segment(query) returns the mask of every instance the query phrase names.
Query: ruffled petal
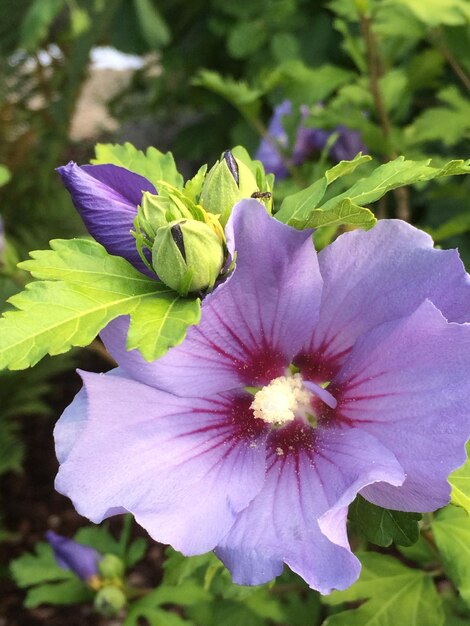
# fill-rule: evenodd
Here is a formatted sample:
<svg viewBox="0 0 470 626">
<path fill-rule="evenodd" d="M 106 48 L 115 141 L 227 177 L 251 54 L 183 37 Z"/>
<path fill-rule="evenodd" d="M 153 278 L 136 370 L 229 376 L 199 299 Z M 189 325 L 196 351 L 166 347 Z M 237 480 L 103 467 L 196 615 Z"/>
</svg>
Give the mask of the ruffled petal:
<svg viewBox="0 0 470 626">
<path fill-rule="evenodd" d="M 347 507 L 361 488 L 370 483 L 383 480 L 396 484 L 403 482 L 404 473 L 394 456 L 373 437 L 354 429 L 320 429 L 316 431 L 295 421 L 272 434 L 269 445 L 268 470 L 264 487 L 248 507 L 238 517 L 233 527 L 215 551 L 231 572 L 234 582 L 241 584 L 260 584 L 268 581 L 281 572 L 283 562 L 305 579 L 310 586 L 326 594 L 335 589 L 344 589 L 353 583 L 359 575 L 360 564 L 349 548 L 346 533 Z"/>
<path fill-rule="evenodd" d="M 376 227 L 367 232 L 358 230 L 344 234 L 319 254 L 320 268 L 324 283 L 320 317 L 313 342 L 306 348 L 303 361 L 313 370 L 320 363 L 330 378 L 336 373 L 359 336 L 379 324 L 410 314 L 426 299 L 430 299 L 450 321 L 470 321 L 470 278 L 466 273 L 457 251 L 453 250 L 434 250 L 431 237 L 400 220 L 380 220 Z"/>
<path fill-rule="evenodd" d="M 338 385 L 336 415 L 373 435 L 394 453 L 408 476 L 402 486 L 374 485 L 363 490 L 362 495 L 379 506 L 406 511 L 432 511 L 449 503 L 450 487 L 447 481 L 448 474 L 466 461 L 465 444 L 470 435 L 470 324 L 448 323 L 432 303 L 426 301 L 408 318 L 384 324 L 373 330 L 357 343 L 333 385 Z"/>
<path fill-rule="evenodd" d="M 184 342 L 153 363 L 146 363 L 137 351 L 125 352 L 126 321 L 112 322 L 101 334 L 106 347 L 117 361 L 133 378 L 179 395 L 199 395 L 252 385 L 262 385 L 281 375 L 303 343 L 306 334 L 311 333 L 318 317 L 322 285 L 310 231 L 297 231 L 270 217 L 263 206 L 255 200 L 243 200 L 235 206 L 226 230 L 229 247 L 233 245 L 237 252 L 236 268 L 231 278 L 203 301 L 201 323 L 190 328 Z"/>
<path fill-rule="evenodd" d="M 78 512 L 97 523 L 120 508 L 132 512 L 137 520 L 156 540 L 167 543 L 186 554 L 198 554 L 212 549 L 228 531 L 239 512 L 244 509 L 262 487 L 265 471 L 265 426 L 260 420 L 255 420 L 249 408 L 252 398 L 247 394 L 216 396 L 209 400 L 198 398 L 182 399 L 122 377 L 82 373 L 85 385 L 87 422 L 77 433 L 77 439 L 60 467 L 56 482 L 57 490 L 71 498 Z M 67 422 L 74 419 L 74 413 L 70 408 L 59 421 L 55 434 L 58 448 L 67 448 L 70 429 Z"/>
<path fill-rule="evenodd" d="M 143 272 L 150 273 L 140 258 L 135 245 L 135 238 L 130 234 L 144 190 L 156 194 L 155 186 L 145 178 L 124 168 L 110 164 L 80 166 L 71 162 L 57 170 L 71 195 L 74 205 L 82 218 L 88 231 L 110 254 L 122 256 Z"/>
</svg>

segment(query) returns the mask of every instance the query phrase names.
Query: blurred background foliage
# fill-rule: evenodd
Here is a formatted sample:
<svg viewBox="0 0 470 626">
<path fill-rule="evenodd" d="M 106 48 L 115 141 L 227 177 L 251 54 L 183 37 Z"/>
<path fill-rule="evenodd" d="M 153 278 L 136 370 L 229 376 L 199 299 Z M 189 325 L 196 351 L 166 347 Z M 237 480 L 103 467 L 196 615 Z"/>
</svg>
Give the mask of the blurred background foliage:
<svg viewBox="0 0 470 626">
<path fill-rule="evenodd" d="M 0 232 L 0 310 L 8 307 L 7 298 L 23 287 L 29 278 L 15 266 L 32 249 L 45 247 L 51 238 L 84 235 L 83 227 L 53 169 L 69 160 L 88 162 L 97 141 L 132 142 L 141 149 L 151 145 L 173 152 L 181 170 L 189 177 L 203 162 L 213 163 L 225 148 L 242 143 L 253 155 L 267 130 L 275 106 L 288 99 L 292 104 L 292 114 L 283 120 L 288 145 L 277 146 L 291 174 L 276 185 L 275 201 L 320 177 L 330 165 L 332 141 L 298 166 L 291 161 L 298 125 L 332 131 L 342 126 L 359 131 L 375 166 L 401 154 L 416 160 L 432 159 L 437 166 L 453 158 L 468 157 L 470 130 L 470 4 L 465 0 L 339 0 L 313 2 L 305 0 L 75 0 L 2 0 L 0 7 L 0 209 L 3 226 Z M 77 364 L 102 370 L 108 362 L 98 343 L 89 350 L 43 362 L 31 372 L 0 374 L 0 474 L 4 475 L 4 528 L 7 560 L 33 546 L 51 524 L 70 533 L 82 523 L 66 504 L 50 504 L 58 516 L 39 515 L 24 526 L 21 515 L 6 502 L 30 484 L 27 478 L 10 477 L 28 462 L 28 450 L 51 438 L 51 426 L 78 386 L 70 373 Z M 187 611 L 167 613 L 160 606 L 175 603 L 174 594 L 140 601 L 125 623 L 137 625 L 142 614 L 150 624 L 320 624 L 329 614 L 328 625 L 352 623 L 341 617 L 334 597 L 325 609 L 315 593 L 308 596 L 299 581 L 287 573 L 276 591 L 233 591 L 209 557 L 185 566 L 172 554 L 163 577 L 182 576 L 186 586 L 178 598 Z M 402 217 L 431 233 L 439 246 L 460 248 L 465 263 L 470 264 L 470 190 L 468 177 L 453 177 L 389 193 L 374 209 L 378 217 Z M 445 624 L 468 624 L 470 611 L 455 589 L 463 588 L 461 569 L 454 564 L 447 578 L 443 573 L 450 559 L 417 549 L 405 557 L 422 568 L 438 567 L 445 605 L 420 624 Z M 110 69 L 90 61 L 97 46 L 106 45 L 139 58 L 133 69 Z M 47 489 L 51 492 L 55 462 L 51 448 Z M 39 575 L 16 581 L 23 587 L 45 580 Z M 362 548 L 374 539 L 370 532 L 357 541 Z M 359 174 L 350 174 L 344 185 L 367 173 L 367 163 Z M 377 563 L 371 563 L 369 575 L 379 577 Z M 29 624 L 14 619 L 9 612 L 6 624 Z M 347 594 L 337 601 L 355 602 L 355 595 Z M 452 553 L 440 534 L 444 554 Z M 47 624 L 61 623 L 51 613 Z M 99 105 L 97 119 L 89 119 Z M 217 609 L 206 609 L 209 599 Z M 427 533 L 434 522 L 426 520 Z"/>
</svg>

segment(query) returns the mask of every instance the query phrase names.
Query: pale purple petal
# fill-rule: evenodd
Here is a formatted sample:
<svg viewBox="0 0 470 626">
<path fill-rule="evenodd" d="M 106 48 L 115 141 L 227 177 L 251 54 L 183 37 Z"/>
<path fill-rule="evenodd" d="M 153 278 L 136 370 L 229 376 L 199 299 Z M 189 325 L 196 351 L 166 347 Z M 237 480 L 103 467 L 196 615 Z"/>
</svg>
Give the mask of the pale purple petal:
<svg viewBox="0 0 470 626">
<path fill-rule="evenodd" d="M 245 393 L 217 395 L 207 400 L 199 398 L 182 399 L 131 380 L 114 376 L 83 373 L 87 399 L 87 424 L 79 430 L 75 444 L 60 467 L 56 483 L 57 490 L 71 498 L 77 511 L 97 523 L 120 507 L 133 513 L 137 521 L 157 540 L 171 545 L 188 555 L 204 552 L 213 548 L 228 531 L 239 512 L 245 508 L 262 487 L 265 471 L 265 427 L 262 421 L 254 418 L 249 408 L 252 397 Z M 60 440 L 67 427 L 56 428 L 57 446 L 64 446 Z M 69 411 L 58 422 L 66 422 L 74 414 Z"/>
<path fill-rule="evenodd" d="M 74 205 L 82 218 L 89 233 L 111 254 L 124 257 L 142 272 L 149 273 L 138 254 L 134 238 L 131 234 L 134 220 L 137 214 L 137 207 L 141 202 L 143 191 L 156 192 L 155 187 L 145 178 L 124 168 L 110 164 L 80 166 L 71 162 L 57 170 L 71 195 Z"/>
<path fill-rule="evenodd" d="M 248 507 L 239 516 L 233 527 L 215 551 L 231 571 L 234 582 L 241 584 L 258 584 L 266 582 L 282 571 L 282 561 L 306 580 L 309 585 L 323 593 L 329 593 L 334 589 L 344 589 L 354 582 L 359 574 L 360 564 L 349 548 L 346 533 L 346 521 L 347 507 L 362 487 L 377 481 L 388 481 L 395 485 L 403 482 L 404 474 L 395 457 L 374 438 L 355 429 L 320 429 L 316 431 L 298 421 L 270 434 L 267 474 L 264 487 Z"/>
<path fill-rule="evenodd" d="M 236 205 L 226 228 L 228 243 L 237 249 L 237 264 L 233 276 L 203 301 L 201 323 L 190 328 L 184 342 L 153 363 L 146 363 L 136 351 L 126 353 L 124 345 L 126 322 L 121 320 L 111 324 L 101 334 L 107 348 L 123 369 L 136 379 L 179 395 L 198 395 L 251 385 L 267 384 L 275 377 L 283 375 L 292 358 L 303 344 L 306 333 L 312 332 L 317 320 L 322 285 L 310 231 L 298 231 L 270 217 L 263 206 L 255 200 L 244 200 Z"/>
<path fill-rule="evenodd" d="M 338 403 L 336 415 L 373 435 L 394 453 L 407 475 L 405 483 L 399 487 L 376 485 L 366 488 L 362 493 L 367 499 L 381 506 L 407 511 L 432 511 L 449 503 L 450 487 L 447 481 L 448 474 L 466 461 L 465 444 L 470 435 L 470 324 L 448 323 L 428 300 L 407 318 L 381 325 L 358 341 L 332 386 L 336 386 Z"/>
<path fill-rule="evenodd" d="M 316 329 L 314 339 L 298 360 L 299 366 L 323 368 L 323 379 L 331 379 L 336 373 L 359 336 L 379 324 L 410 314 L 428 297 L 450 321 L 470 321 L 470 278 L 466 273 L 457 251 L 453 250 L 434 250 L 429 236 L 404 222 L 397 220 L 381 220 L 371 231 L 358 230 L 344 234 L 319 254 L 319 262 L 324 284 L 319 323 Z"/>
<path fill-rule="evenodd" d="M 90 546 L 83 545 L 69 538 L 59 535 L 52 531 L 46 532 L 46 538 L 52 549 L 56 560 L 59 566 L 72 571 L 85 582 L 98 574 L 98 563 L 103 556 Z"/>
</svg>

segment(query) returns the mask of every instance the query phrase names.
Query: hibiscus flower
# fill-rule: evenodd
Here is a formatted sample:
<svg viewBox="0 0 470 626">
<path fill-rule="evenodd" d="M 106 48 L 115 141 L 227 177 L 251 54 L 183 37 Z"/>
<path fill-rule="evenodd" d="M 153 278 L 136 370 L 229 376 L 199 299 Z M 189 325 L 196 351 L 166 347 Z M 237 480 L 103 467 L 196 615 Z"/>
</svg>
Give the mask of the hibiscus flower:
<svg viewBox="0 0 470 626">
<path fill-rule="evenodd" d="M 413 512 L 432 511 L 447 504 L 451 495 L 447 475 L 465 461 L 465 443 L 470 435 L 470 324 L 470 281 L 456 251 L 433 250 L 431 237 L 399 220 L 381 220 L 373 230 L 348 232 L 317 255 L 309 231 L 297 231 L 275 220 L 256 200 L 244 200 L 236 205 L 226 228 L 229 249 L 236 249 L 236 268 L 231 277 L 203 300 L 201 325 L 190 328 L 184 342 L 153 363 L 146 363 L 137 351 L 125 352 L 126 318 L 117 319 L 102 332 L 103 340 L 120 367 L 107 375 L 82 372 L 84 386 L 58 422 L 55 433 L 59 467 L 56 489 L 71 498 L 78 512 L 95 521 L 129 510 L 154 539 L 169 544 L 189 556 L 214 549 L 239 584 L 262 584 L 280 574 L 285 563 L 321 593 L 350 586 L 359 576 L 360 564 L 349 548 L 346 530 L 347 509 L 358 493 L 379 506 Z"/>
</svg>

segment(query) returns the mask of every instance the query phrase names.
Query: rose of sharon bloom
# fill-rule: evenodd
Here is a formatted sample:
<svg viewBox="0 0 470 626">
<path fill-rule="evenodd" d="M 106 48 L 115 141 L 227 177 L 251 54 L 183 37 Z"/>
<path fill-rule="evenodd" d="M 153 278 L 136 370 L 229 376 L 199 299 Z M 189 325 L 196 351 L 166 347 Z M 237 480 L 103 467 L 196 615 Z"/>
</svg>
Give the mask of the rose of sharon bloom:
<svg viewBox="0 0 470 626">
<path fill-rule="evenodd" d="M 53 550 L 55 559 L 60 567 L 71 570 L 82 580 L 87 581 L 98 575 L 98 562 L 102 559 L 102 555 L 92 548 L 60 535 L 52 531 L 46 532 L 46 538 Z"/>
<path fill-rule="evenodd" d="M 470 435 L 470 297 L 470 282 L 456 251 L 433 250 L 430 236 L 401 221 L 383 220 L 369 232 L 359 230 L 344 234 L 317 256 L 310 231 L 297 231 L 271 218 L 256 200 L 244 200 L 236 205 L 227 226 L 229 245 L 237 249 L 237 265 L 232 277 L 204 299 L 201 325 L 189 328 L 186 340 L 155 362 L 146 363 L 136 351 L 125 352 L 126 318 L 119 318 L 103 331 L 104 342 L 121 367 L 106 375 L 82 372 L 84 387 L 60 419 L 54 432 L 60 465 L 56 488 L 71 498 L 79 512 L 95 522 L 122 511 L 131 511 L 152 537 L 190 556 L 214 549 L 239 584 L 261 584 L 280 574 L 285 563 L 321 593 L 348 587 L 358 578 L 360 563 L 350 550 L 346 533 L 347 508 L 358 493 L 374 504 L 404 511 L 431 511 L 449 502 L 448 474 L 465 461 L 465 443 Z"/>
<path fill-rule="evenodd" d="M 142 261 L 137 250 L 135 240 L 131 233 L 138 206 L 141 202 L 143 191 L 157 193 L 153 184 L 144 177 L 114 164 L 78 166 L 74 161 L 68 164 L 57 169 L 89 233 L 111 254 L 124 257 L 140 271 L 155 278 L 155 274 L 150 272 Z"/>
<path fill-rule="evenodd" d="M 331 135 L 337 133 L 338 137 L 329 151 L 329 158 L 335 163 L 345 160 L 351 160 L 360 152 L 367 153 L 368 149 L 363 143 L 359 132 L 340 125 L 332 131 L 305 127 L 301 122 L 298 127 L 294 145 L 290 159 L 293 165 L 300 165 L 311 157 L 315 152 L 319 152 L 324 149 Z M 288 148 L 288 136 L 283 123 L 283 118 L 292 116 L 292 104 L 288 99 L 275 107 L 273 115 L 268 126 L 268 133 L 272 140 L 263 138 L 254 157 L 262 162 L 267 173 L 273 173 L 279 179 L 286 178 L 289 174 L 280 152 L 276 146 L 276 142 L 284 148 Z M 301 118 L 304 119 L 308 114 L 308 107 L 301 106 Z"/>
</svg>

